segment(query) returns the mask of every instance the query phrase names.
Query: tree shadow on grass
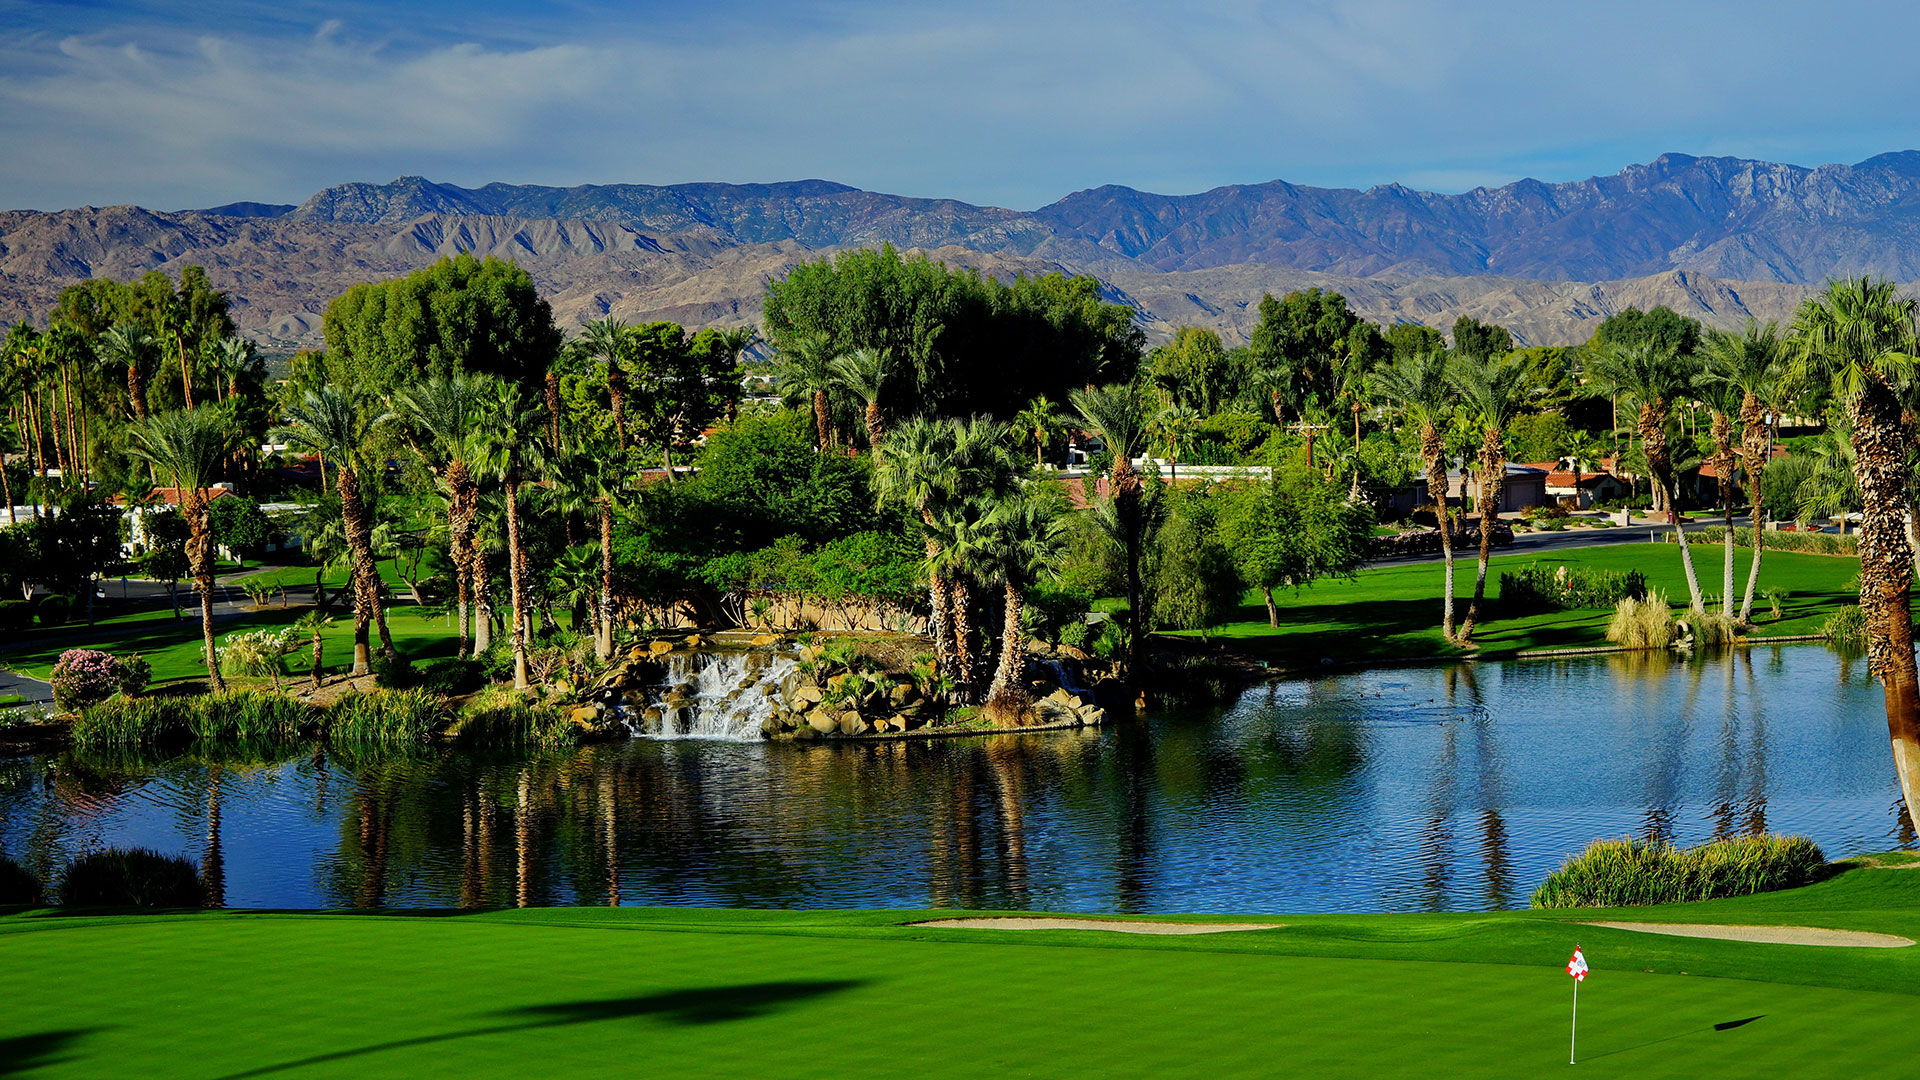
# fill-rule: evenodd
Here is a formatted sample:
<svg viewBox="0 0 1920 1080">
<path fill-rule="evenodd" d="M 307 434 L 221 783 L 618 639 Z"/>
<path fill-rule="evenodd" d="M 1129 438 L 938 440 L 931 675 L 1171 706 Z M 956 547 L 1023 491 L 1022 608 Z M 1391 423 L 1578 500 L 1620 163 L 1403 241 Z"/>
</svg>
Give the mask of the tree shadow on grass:
<svg viewBox="0 0 1920 1080">
<path fill-rule="evenodd" d="M 90 1028 L 46 1032 L 0 1039 L 0 1078 L 60 1063 L 67 1060 L 66 1052 L 74 1042 L 101 1029 Z"/>
<path fill-rule="evenodd" d="M 811 998 L 852 989 L 864 984 L 859 980 L 795 980 L 667 991 L 634 997 L 528 1006 L 492 1014 L 500 1022 L 454 1031 L 351 1048 L 229 1074 L 220 1080 L 241 1080 L 379 1053 L 483 1036 L 568 1026 L 582 1023 L 649 1018 L 676 1025 L 700 1025 L 757 1018 Z"/>
</svg>

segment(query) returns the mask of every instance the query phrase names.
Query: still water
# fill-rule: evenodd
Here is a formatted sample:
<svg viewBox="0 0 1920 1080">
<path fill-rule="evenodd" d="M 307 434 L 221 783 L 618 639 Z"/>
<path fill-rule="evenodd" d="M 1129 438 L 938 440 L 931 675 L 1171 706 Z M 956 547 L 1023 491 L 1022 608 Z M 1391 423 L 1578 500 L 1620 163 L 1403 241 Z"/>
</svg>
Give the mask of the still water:
<svg viewBox="0 0 1920 1080">
<path fill-rule="evenodd" d="M 1164 713 L 1095 733 L 854 744 L 790 744 L 641 740 L 552 754 L 374 756 L 308 748 L 271 760 L 185 755 L 163 760 L 56 755 L 0 761 L 0 848 L 42 873 L 93 847 L 139 845 L 199 860 L 218 900 L 231 907 L 446 906 L 603 903 L 773 907 L 938 906 L 1137 912 L 1435 911 L 1522 905 L 1545 874 L 1596 837 L 1652 836 L 1684 843 L 1762 830 L 1809 834 L 1833 857 L 1914 844 L 1898 798 L 1879 692 L 1861 662 L 1802 645 L 1682 661 L 1635 655 L 1373 671 L 1260 686 L 1225 708 Z"/>
</svg>

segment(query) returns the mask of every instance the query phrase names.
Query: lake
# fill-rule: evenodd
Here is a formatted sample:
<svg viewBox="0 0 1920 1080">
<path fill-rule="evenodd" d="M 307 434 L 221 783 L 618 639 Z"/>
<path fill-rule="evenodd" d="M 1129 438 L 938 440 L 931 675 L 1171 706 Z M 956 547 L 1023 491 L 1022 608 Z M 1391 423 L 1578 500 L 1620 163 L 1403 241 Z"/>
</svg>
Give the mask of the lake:
<svg viewBox="0 0 1920 1080">
<path fill-rule="evenodd" d="M 1861 661 L 1814 646 L 1778 646 L 1681 661 L 1647 653 L 1375 670 L 1261 685 L 1223 708 L 1168 710 L 1099 731 L 888 742 L 788 743 L 639 739 L 563 752 L 370 754 L 309 747 L 263 756 L 102 757 L 68 753 L 0 760 L 0 847 L 42 873 L 98 846 L 144 846 L 201 861 L 217 901 L 232 907 L 289 908 L 624 904 L 777 907 L 966 907 L 1098 912 L 1265 912 L 1459 910 L 1520 906 L 1546 874 L 1595 838 L 1653 836 L 1684 844 L 1763 830 L 1809 835 L 1833 857 L 1913 845 L 1914 831 L 1900 807 L 1880 695 Z"/>
</svg>

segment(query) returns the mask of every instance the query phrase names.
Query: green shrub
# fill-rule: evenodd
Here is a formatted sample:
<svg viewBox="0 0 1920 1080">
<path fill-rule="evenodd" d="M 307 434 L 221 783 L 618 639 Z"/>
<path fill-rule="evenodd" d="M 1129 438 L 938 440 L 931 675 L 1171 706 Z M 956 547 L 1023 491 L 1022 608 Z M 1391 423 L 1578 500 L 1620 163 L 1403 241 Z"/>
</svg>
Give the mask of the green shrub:
<svg viewBox="0 0 1920 1080">
<path fill-rule="evenodd" d="M 24 600 L 0 601 L 0 631 L 17 631 L 29 628 L 34 617 L 33 604 Z"/>
<path fill-rule="evenodd" d="M 1856 534 L 1846 535 L 1809 531 L 1762 530 L 1763 549 L 1827 555 L 1858 555 L 1858 538 Z M 1700 543 L 1723 544 L 1724 526 L 1709 526 L 1689 531 L 1689 539 Z M 1752 529 L 1735 527 L 1734 542 L 1736 547 L 1752 547 Z"/>
<path fill-rule="evenodd" d="M 1719 841 L 1688 849 L 1677 849 L 1670 844 L 1636 840 L 1599 841 L 1555 871 L 1534 893 L 1530 902 L 1533 908 L 1614 907 L 1687 902 L 1742 896 L 1805 885 L 1818 879 L 1826 862 L 1818 846 L 1805 837 L 1766 835 Z"/>
<path fill-rule="evenodd" d="M 1501 573 L 1499 600 L 1504 609 L 1515 612 L 1599 608 L 1617 605 L 1623 599 L 1645 597 L 1647 590 L 1644 574 L 1637 570 L 1614 570 L 1560 566 L 1549 569 L 1535 564 L 1514 573 Z"/>
<path fill-rule="evenodd" d="M 1867 636 L 1864 610 L 1856 603 L 1837 610 L 1825 621 L 1822 631 L 1830 642 L 1849 648 L 1865 648 Z"/>
<path fill-rule="evenodd" d="M 516 692 L 495 688 L 483 693 L 455 718 L 447 733 L 455 742 L 489 747 L 516 746 L 547 748 L 571 746 L 577 742 L 578 729 L 568 722 L 558 708 L 542 704 L 531 704 Z"/>
<path fill-rule="evenodd" d="M 375 650 L 371 660 L 371 667 L 376 687 L 398 691 L 413 686 L 417 682 L 410 662 L 404 658 L 395 656 L 391 657 L 382 650 Z M 509 666 L 511 663 L 511 654 L 509 650 Z"/>
<path fill-rule="evenodd" d="M 141 655 L 136 653 L 131 656 L 120 658 L 120 667 L 119 690 L 122 695 L 129 697 L 137 696 L 144 691 L 151 681 L 151 664 Z"/>
<path fill-rule="evenodd" d="M 196 725 L 196 714 L 199 708 L 198 699 L 173 697 L 118 697 L 81 710 L 73 723 L 72 738 L 77 746 L 90 749 L 117 746 L 155 745 L 191 739 Z"/>
<path fill-rule="evenodd" d="M 13 906 L 34 906 L 42 902 L 42 888 L 38 878 L 31 872 L 7 856 L 0 856 L 0 907 Z"/>
<path fill-rule="evenodd" d="M 67 866 L 60 890 L 61 905 L 68 907 L 134 907 L 179 908 L 202 906 L 203 893 L 195 864 L 183 858 L 162 855 L 147 849 L 109 849 L 81 856 Z"/>
<path fill-rule="evenodd" d="M 442 696 L 456 696 L 475 692 L 485 684 L 484 665 L 480 660 L 468 658 L 449 658 L 435 661 L 424 666 L 419 673 L 416 685 L 425 692 Z"/>
<path fill-rule="evenodd" d="M 196 738 L 207 740 L 287 741 L 302 737 L 320 727 L 322 714 L 319 709 L 291 695 L 257 690 L 237 690 L 198 698 L 193 733 Z"/>
<path fill-rule="evenodd" d="M 445 727 L 450 719 L 447 708 L 432 695 L 418 689 L 405 690 L 377 690 L 343 696 L 327 711 L 325 729 L 328 740 L 369 743 L 404 744 L 426 742 Z"/>
<path fill-rule="evenodd" d="M 1607 641 L 1632 649 L 1651 649 L 1666 648 L 1674 642 L 1676 631 L 1675 622 L 1666 600 L 1657 590 L 1645 596 L 1624 598 L 1619 601 L 1606 631 Z"/>
<path fill-rule="evenodd" d="M 73 741 L 82 747 L 149 746 L 200 740 L 286 741 L 299 738 L 317 729 L 321 714 L 317 708 L 290 695 L 254 690 L 239 690 L 216 694 L 187 697 L 115 698 L 82 711 L 73 725 Z"/>
<path fill-rule="evenodd" d="M 73 598 L 65 595 L 53 594 L 41 598 L 35 608 L 40 625 L 49 626 L 61 626 L 67 622 L 73 607 Z"/>
</svg>

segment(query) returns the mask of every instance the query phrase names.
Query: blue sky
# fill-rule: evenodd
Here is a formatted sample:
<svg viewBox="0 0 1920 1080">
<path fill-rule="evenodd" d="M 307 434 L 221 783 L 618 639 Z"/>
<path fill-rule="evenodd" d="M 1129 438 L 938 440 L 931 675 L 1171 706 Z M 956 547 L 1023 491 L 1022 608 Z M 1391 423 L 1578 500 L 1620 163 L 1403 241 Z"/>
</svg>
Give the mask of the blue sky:
<svg viewBox="0 0 1920 1080">
<path fill-rule="evenodd" d="M 55 4 L 0 1 L 0 209 L 134 203 L 167 210 L 242 200 L 296 202 L 326 184 L 418 174 L 457 184 L 752 181 L 822 177 L 877 190 L 1029 209 L 1104 182 L 1175 194 L 1275 178 L 1334 187 L 1393 182 L 1450 192 L 1519 178 L 1578 179 L 1673 151 L 1822 164 L 1920 146 L 1919 5 L 1868 0 L 1846 3 L 1576 3 L 1304 2 L 898 2 L 420 3 L 91 0 Z"/>
</svg>

